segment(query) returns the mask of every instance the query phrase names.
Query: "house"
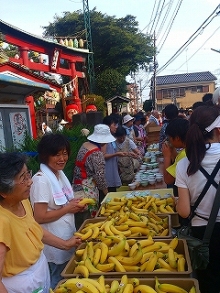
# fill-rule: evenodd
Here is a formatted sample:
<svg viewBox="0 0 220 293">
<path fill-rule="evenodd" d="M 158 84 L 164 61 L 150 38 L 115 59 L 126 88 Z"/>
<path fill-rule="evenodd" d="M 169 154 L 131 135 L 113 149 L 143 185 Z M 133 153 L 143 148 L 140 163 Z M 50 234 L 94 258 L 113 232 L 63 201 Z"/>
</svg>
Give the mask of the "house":
<svg viewBox="0 0 220 293">
<path fill-rule="evenodd" d="M 208 71 L 204 72 L 200 72 L 179 74 L 174 75 L 158 76 L 156 78 L 156 96 L 155 105 L 158 110 L 162 110 L 166 105 L 172 103 L 176 104 L 178 108 L 182 108 L 184 109 L 191 108 L 194 103 L 198 101 L 202 101 L 202 97 L 207 93 L 213 93 L 215 89 L 215 82 L 217 79 L 215 75 Z"/>
</svg>

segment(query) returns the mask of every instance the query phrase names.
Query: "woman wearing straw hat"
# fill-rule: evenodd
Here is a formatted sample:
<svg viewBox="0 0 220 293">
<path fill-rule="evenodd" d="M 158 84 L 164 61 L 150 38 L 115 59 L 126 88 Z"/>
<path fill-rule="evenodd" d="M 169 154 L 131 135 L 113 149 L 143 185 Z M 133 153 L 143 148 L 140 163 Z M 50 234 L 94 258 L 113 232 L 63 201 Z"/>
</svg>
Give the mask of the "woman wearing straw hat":
<svg viewBox="0 0 220 293">
<path fill-rule="evenodd" d="M 92 217 L 93 213 L 97 211 L 99 204 L 99 190 L 101 190 L 105 196 L 108 192 L 108 186 L 106 181 L 105 170 L 105 161 L 103 152 L 101 151 L 101 147 L 105 144 L 115 141 L 115 139 L 112 135 L 108 126 L 103 124 L 97 124 L 94 128 L 93 133 L 87 137 L 88 141 L 84 142 L 78 152 L 75 164 L 74 172 L 73 177 L 73 188 L 75 197 L 80 197 L 92 198 L 96 200 L 97 204 L 96 206 L 88 207 L 88 210 L 84 212 L 75 214 L 75 221 L 77 230 L 81 225 L 85 219 Z"/>
</svg>

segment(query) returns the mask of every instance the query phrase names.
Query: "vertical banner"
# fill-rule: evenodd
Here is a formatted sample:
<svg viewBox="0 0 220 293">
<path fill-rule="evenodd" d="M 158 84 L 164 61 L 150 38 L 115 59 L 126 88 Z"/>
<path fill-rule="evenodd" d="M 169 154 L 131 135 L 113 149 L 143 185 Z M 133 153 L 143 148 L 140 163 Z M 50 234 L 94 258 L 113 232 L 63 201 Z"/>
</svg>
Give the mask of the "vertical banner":
<svg viewBox="0 0 220 293">
<path fill-rule="evenodd" d="M 1 152 L 5 150 L 6 147 L 5 138 L 3 127 L 3 121 L 2 114 L 0 111 L 0 150 Z"/>
<path fill-rule="evenodd" d="M 25 136 L 26 133 L 28 129 L 27 120 L 27 116 L 25 112 L 11 112 L 13 113 L 9 113 L 10 123 L 11 127 L 12 137 L 14 147 L 18 147 L 19 148 L 22 143 L 23 145 L 23 143 Z"/>
</svg>

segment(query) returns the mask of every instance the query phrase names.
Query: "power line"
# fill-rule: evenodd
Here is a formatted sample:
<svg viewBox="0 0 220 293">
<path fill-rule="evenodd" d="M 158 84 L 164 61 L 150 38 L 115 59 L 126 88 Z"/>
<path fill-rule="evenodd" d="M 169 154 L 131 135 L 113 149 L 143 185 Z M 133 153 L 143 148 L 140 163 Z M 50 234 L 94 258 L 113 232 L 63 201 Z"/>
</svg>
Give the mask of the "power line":
<svg viewBox="0 0 220 293">
<path fill-rule="evenodd" d="M 219 10 L 220 5 L 219 4 L 216 8 L 210 15 L 190 37 L 176 52 L 162 67 L 158 69 L 158 73 L 162 71 L 175 60 L 190 43 L 192 43 L 192 41 L 198 37 L 198 33 L 201 33 L 201 30 L 204 30 L 208 25 L 220 12 L 220 11 L 217 12 L 218 8 Z"/>
<path fill-rule="evenodd" d="M 206 41 L 193 53 L 194 54 L 189 57 L 191 58 L 188 58 L 187 62 L 193 58 L 197 53 L 200 49 L 201 50 L 202 47 L 206 44 L 208 40 L 210 40 L 213 36 L 220 28 L 220 25 L 211 35 L 210 37 L 206 39 Z M 182 66 L 186 64 L 186 63 L 185 61 L 182 65 L 173 72 L 174 73 L 179 70 Z"/>
<path fill-rule="evenodd" d="M 173 25 L 177 15 L 179 11 L 182 4 L 183 0 L 179 0 L 179 2 L 178 2 L 172 15 L 171 21 L 169 23 L 165 31 L 161 40 L 158 45 L 159 48 L 159 46 L 161 47 L 157 50 L 160 52 L 166 41 L 168 36 L 169 36 L 170 31 Z M 165 38 L 161 46 L 160 44 L 161 42 L 164 36 L 165 36 Z M 166 33 L 166 37 L 165 35 Z"/>
</svg>

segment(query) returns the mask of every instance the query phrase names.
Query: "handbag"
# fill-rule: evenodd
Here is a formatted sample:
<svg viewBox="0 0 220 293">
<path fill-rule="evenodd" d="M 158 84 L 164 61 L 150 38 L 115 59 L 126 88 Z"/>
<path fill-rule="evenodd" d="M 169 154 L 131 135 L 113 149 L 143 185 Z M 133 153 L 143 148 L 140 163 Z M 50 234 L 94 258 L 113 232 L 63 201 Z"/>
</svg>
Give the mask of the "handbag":
<svg viewBox="0 0 220 293">
<path fill-rule="evenodd" d="M 187 243 L 192 266 L 193 270 L 200 269 L 198 270 L 203 270 L 207 268 L 209 261 L 209 244 L 212 233 L 220 206 L 220 185 L 215 182 L 214 179 L 220 167 L 220 159 L 210 175 L 200 166 L 200 170 L 205 176 L 208 179 L 201 193 L 197 199 L 193 207 L 191 207 L 191 213 L 189 217 L 189 222 L 188 226 L 184 226 L 180 228 L 177 232 L 177 236 L 181 239 L 185 239 Z M 215 186 L 217 189 L 211 212 L 208 221 L 203 238 L 202 240 L 194 237 L 192 235 L 191 222 L 192 218 L 196 215 L 195 211 L 201 201 L 206 193 L 211 184 Z"/>
</svg>

